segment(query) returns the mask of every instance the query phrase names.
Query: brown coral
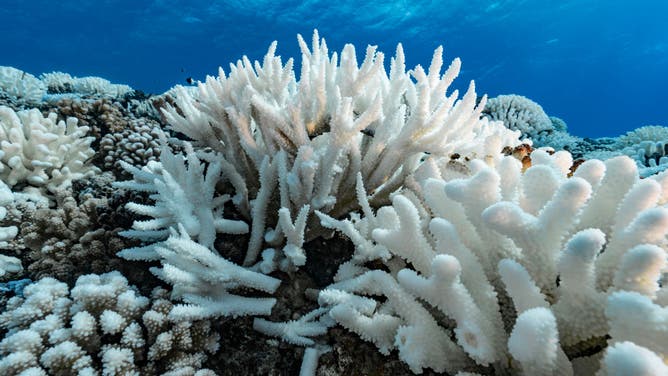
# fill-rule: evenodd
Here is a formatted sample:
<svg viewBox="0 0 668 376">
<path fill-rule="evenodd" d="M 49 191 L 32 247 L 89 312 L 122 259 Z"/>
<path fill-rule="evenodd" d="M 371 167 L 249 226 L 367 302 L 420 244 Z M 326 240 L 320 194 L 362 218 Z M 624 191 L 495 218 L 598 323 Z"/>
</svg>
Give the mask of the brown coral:
<svg viewBox="0 0 668 376">
<path fill-rule="evenodd" d="M 59 192 L 57 208 L 51 208 L 40 206 L 24 206 L 20 232 L 23 245 L 27 250 L 27 271 L 34 279 L 46 276 L 53 276 L 71 283 L 79 275 L 91 272 L 102 272 L 118 269 L 120 261 L 113 256 L 126 245 L 123 239 L 119 238 L 116 230 L 108 231 L 98 227 L 98 210 L 108 205 L 106 199 L 89 198 L 79 204 L 68 192 Z"/>
<path fill-rule="evenodd" d="M 98 154 L 98 158 L 102 159 L 102 165 L 105 170 L 114 172 L 116 176 L 128 178 L 127 173 L 120 166 L 120 160 L 136 166 L 142 166 L 152 160 L 156 160 L 160 153 L 159 135 L 161 135 L 160 124 L 153 120 L 147 119 L 134 119 L 129 122 L 128 126 L 120 131 L 112 132 L 106 134 L 101 138 Z"/>
<path fill-rule="evenodd" d="M 502 151 L 504 155 L 511 155 L 517 159 L 522 162 L 522 171 L 524 171 L 530 167 L 531 167 L 531 160 L 530 155 L 535 149 L 530 145 L 526 144 L 522 144 L 513 148 L 509 147 L 505 147 Z"/>
<path fill-rule="evenodd" d="M 102 136 L 110 132 L 116 132 L 121 131 L 126 128 L 128 124 L 127 115 L 119 102 L 115 102 L 109 99 L 100 99 L 95 101 L 85 100 L 78 98 L 68 98 L 61 99 L 54 103 L 50 103 L 43 108 L 43 112 L 56 112 L 60 118 L 75 117 L 79 120 L 79 124 L 90 127 L 90 133 L 99 141 Z"/>
<path fill-rule="evenodd" d="M 109 172 L 91 178 L 75 181 L 72 189 L 58 191 L 55 196 L 55 207 L 49 207 L 49 201 L 37 202 L 26 200 L 17 200 L 10 209 L 6 221 L 19 226 L 19 235 L 13 242 L 12 247 L 22 261 L 28 277 L 34 279 L 49 276 L 71 283 L 80 275 L 90 273 L 99 273 L 115 270 L 122 270 L 133 277 L 133 281 L 140 280 L 155 281 L 154 277 L 146 270 L 145 266 L 122 260 L 115 256 L 118 251 L 134 244 L 134 242 L 121 237 L 117 234 L 132 221 L 122 206 L 131 198 L 125 193 L 119 193 L 111 188 L 113 177 Z"/>
</svg>

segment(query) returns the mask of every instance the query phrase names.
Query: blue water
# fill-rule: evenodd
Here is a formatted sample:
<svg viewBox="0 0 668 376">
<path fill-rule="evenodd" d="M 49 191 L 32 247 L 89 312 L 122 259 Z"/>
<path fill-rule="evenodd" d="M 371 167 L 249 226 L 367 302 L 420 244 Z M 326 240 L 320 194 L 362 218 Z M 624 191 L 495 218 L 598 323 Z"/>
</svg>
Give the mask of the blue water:
<svg viewBox="0 0 668 376">
<path fill-rule="evenodd" d="M 524 95 L 541 104 L 548 114 L 565 119 L 572 134 L 591 137 L 614 136 L 644 125 L 668 125 L 668 106 L 665 93 L 668 80 L 668 0 L 532 0 L 372 1 L 322 1 L 240 0 L 236 1 L 168 0 L 139 1 L 119 0 L 54 1 L 50 0 L 0 0 L 0 65 L 14 66 L 35 75 L 56 70 L 78 76 L 95 75 L 148 92 L 161 93 L 175 84 L 184 84 L 187 77 L 201 79 L 245 55 L 260 60 L 272 40 L 279 40 L 278 54 L 285 57 L 300 57 L 295 34 L 300 33 L 309 39 L 315 27 L 327 41 L 331 50 L 340 50 L 348 41 L 356 45 L 360 60 L 367 44 L 375 44 L 388 55 L 393 55 L 397 43 L 402 41 L 409 66 L 429 64 L 433 49 L 442 44 L 445 48 L 446 62 L 459 55 L 463 61 L 463 71 L 456 83 L 463 89 L 472 78 L 476 81 L 478 92 L 493 96 L 512 93 Z"/>
</svg>

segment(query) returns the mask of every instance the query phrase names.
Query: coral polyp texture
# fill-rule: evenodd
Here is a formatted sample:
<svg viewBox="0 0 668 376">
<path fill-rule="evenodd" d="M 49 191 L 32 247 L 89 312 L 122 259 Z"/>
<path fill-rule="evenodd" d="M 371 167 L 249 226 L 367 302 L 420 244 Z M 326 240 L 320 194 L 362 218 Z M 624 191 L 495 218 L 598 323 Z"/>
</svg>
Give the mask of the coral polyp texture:
<svg viewBox="0 0 668 376">
<path fill-rule="evenodd" d="M 0 315 L 0 324 L 8 333 L 0 343 L 0 352 L 4 356 L 0 361 L 0 370 L 3 375 L 36 374 L 66 374 L 95 375 L 101 372 L 106 375 L 155 374 L 192 375 L 215 375 L 213 371 L 201 368 L 208 354 L 217 351 L 217 334 L 212 332 L 210 323 L 205 321 L 175 321 L 167 319 L 172 303 L 166 299 L 164 290 L 156 289 L 151 299 L 139 295 L 120 273 L 114 272 L 101 275 L 86 275 L 79 278 L 71 291 L 67 285 L 52 278 L 45 278 L 24 288 L 23 297 L 12 297 L 7 303 L 7 310 Z"/>
<path fill-rule="evenodd" d="M 478 97 L 472 81 L 463 96 L 450 88 L 460 69 L 459 58 L 444 69 L 442 48 L 436 48 L 428 68 L 407 69 L 401 44 L 389 61 L 372 45 L 359 63 L 352 44 L 337 54 L 315 32 L 310 45 L 300 36 L 301 67 L 298 79 L 293 58 L 282 61 L 273 42 L 260 63 L 245 58 L 194 86 L 178 86 L 161 95 L 150 97 L 100 78 L 78 78 L 57 71 L 36 77 L 13 68 L 0 67 L 0 184 L 0 279 L 31 278 L 0 285 L 0 375 L 126 375 L 303 374 L 440 373 L 450 375 L 668 375 L 668 265 L 668 178 L 664 128 L 647 127 L 618 139 L 588 140 L 569 135 L 563 120 L 547 116 L 539 105 L 522 96 Z"/>
</svg>

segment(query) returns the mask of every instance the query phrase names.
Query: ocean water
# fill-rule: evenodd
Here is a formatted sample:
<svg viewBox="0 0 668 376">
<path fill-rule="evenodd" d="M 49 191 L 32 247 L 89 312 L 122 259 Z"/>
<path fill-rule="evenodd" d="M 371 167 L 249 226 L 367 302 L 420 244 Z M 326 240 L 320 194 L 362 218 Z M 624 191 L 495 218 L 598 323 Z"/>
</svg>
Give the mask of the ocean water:
<svg viewBox="0 0 668 376">
<path fill-rule="evenodd" d="M 316 27 L 333 51 L 339 51 L 345 43 L 355 43 L 360 60 L 367 44 L 374 44 L 391 57 L 399 41 L 403 44 L 409 66 L 429 64 L 433 50 L 440 45 L 445 46 L 445 61 L 461 56 L 464 67 L 455 86 L 465 88 L 469 80 L 476 80 L 478 93 L 493 96 L 512 93 L 526 96 L 542 105 L 547 114 L 565 119 L 571 134 L 590 137 L 614 136 L 645 125 L 668 125 L 668 108 L 665 91 L 668 86 L 668 28 L 665 21 L 668 8 L 667 0 L 571 0 L 555 1 L 533 0 L 371 1 L 319 1 L 250 0 L 240 1 L 167 0 L 138 1 L 119 0 L 52 1 L 48 0 L 0 0 L 0 65 L 10 65 L 35 75 L 59 70 L 78 76 L 96 75 L 150 93 L 161 93 L 176 84 L 185 84 L 188 77 L 201 80 L 244 55 L 260 60 L 273 40 L 279 41 L 278 55 L 300 58 L 295 36 L 299 33 L 308 39 Z"/>
</svg>

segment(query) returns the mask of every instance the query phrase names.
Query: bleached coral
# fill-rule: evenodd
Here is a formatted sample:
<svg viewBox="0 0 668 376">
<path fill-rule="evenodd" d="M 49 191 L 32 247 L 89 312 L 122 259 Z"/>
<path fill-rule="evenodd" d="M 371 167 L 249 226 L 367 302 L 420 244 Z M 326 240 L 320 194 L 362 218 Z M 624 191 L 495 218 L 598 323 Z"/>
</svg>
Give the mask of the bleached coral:
<svg viewBox="0 0 668 376">
<path fill-rule="evenodd" d="M 537 375 L 574 374 L 591 361 L 583 359 L 605 346 L 605 336 L 612 336 L 611 350 L 616 342 L 631 341 L 658 359 L 666 357 L 665 311 L 658 299 L 665 294 L 665 286 L 658 283 L 666 273 L 666 236 L 668 232 L 668 173 L 640 181 L 635 164 L 625 156 L 603 161 L 587 160 L 568 178 L 571 156 L 564 151 L 551 155 L 539 150 L 532 154 L 532 166 L 522 174 L 520 162 L 508 156 L 493 168 L 478 160 L 471 163 L 472 176 L 451 181 L 424 179 L 418 191 L 405 190 L 394 195 L 392 204 L 372 213 L 360 185 L 357 192 L 366 216 L 340 221 L 319 213 L 324 225 L 338 230 L 350 237 L 357 247 L 351 261 L 341 266 L 333 284 L 320 293 L 320 303 L 336 321 L 376 344 L 382 353 L 397 348 L 400 356 L 416 373 L 428 367 L 440 372 L 483 371 L 486 366 L 502 372 L 520 372 Z M 631 319 L 630 313 L 648 311 L 640 316 L 653 319 Z M 447 319 L 430 314 L 429 307 L 437 308 Z M 379 261 L 387 271 L 376 270 Z M 383 296 L 382 304 L 372 297 Z M 650 366 L 640 361 L 640 368 Z"/>
<path fill-rule="evenodd" d="M 634 159 L 641 171 L 640 172 L 641 176 L 646 177 L 668 169 L 668 137 L 664 138 L 658 138 L 654 140 L 648 140 L 642 141 L 634 145 L 623 148 L 619 153 L 627 155 Z M 620 144 L 625 141 L 620 140 Z"/>
<path fill-rule="evenodd" d="M 225 316 L 268 315 L 276 302 L 276 298 L 256 297 L 249 297 L 232 293 L 232 290 L 242 287 L 270 293 L 274 293 L 280 284 L 280 280 L 235 264 L 208 248 L 191 240 L 183 227 L 179 225 L 179 232 L 173 231 L 169 238 L 154 248 L 162 263 L 162 269 L 152 268 L 152 272 L 175 287 L 171 296 L 183 300 L 186 304 L 176 306 L 170 313 L 170 317 L 178 320 L 187 319 L 196 319 Z"/>
<path fill-rule="evenodd" d="M 35 374 L 95 374 L 116 375 L 173 373 L 180 375 L 200 375 L 209 374 L 202 366 L 208 355 L 217 351 L 218 336 L 212 331 L 209 321 L 174 321 L 167 318 L 173 304 L 166 298 L 166 290 L 155 289 L 151 300 L 139 295 L 118 272 L 81 276 L 71 290 L 63 283 L 51 278 L 45 278 L 24 288 L 24 297 L 14 297 L 9 300 L 6 311 L 0 314 L 0 325 L 9 331 L 0 344 L 0 370 L 3 375 Z"/>
<path fill-rule="evenodd" d="M 367 47 L 365 59 L 358 65 L 353 45 L 346 45 L 340 55 L 330 54 L 326 44 L 315 32 L 310 49 L 300 35 L 299 42 L 302 53 L 301 78 L 296 79 L 291 58 L 284 64 L 276 54 L 276 43 L 271 45 L 262 63 L 252 63 L 245 57 L 230 68 L 229 77 L 221 68 L 218 77 L 208 77 L 205 83 L 201 83 L 196 94 L 182 87 L 176 90 L 175 106 L 168 106 L 164 113 L 173 129 L 191 138 L 200 146 L 207 146 L 219 152 L 245 184 L 242 201 L 256 200 L 246 265 L 254 263 L 260 253 L 264 233 L 268 226 L 276 225 L 277 216 L 271 213 L 265 224 L 266 208 L 259 205 L 277 190 L 281 207 L 286 208 L 293 218 L 304 206 L 338 217 L 358 207 L 354 192 L 356 174 L 361 173 L 367 190 L 374 193 L 370 200 L 375 204 L 386 202 L 390 193 L 403 185 L 406 179 L 417 170 L 426 152 L 435 156 L 448 156 L 453 153 L 481 157 L 498 154 L 504 146 L 518 145 L 518 134 L 507 130 L 499 123 L 479 118 L 485 101 L 477 105 L 473 82 L 462 99 L 458 100 L 458 91 L 448 92 L 449 86 L 459 73 L 460 61 L 456 58 L 443 74 L 442 48 L 436 49 L 428 71 L 420 67 L 406 71 L 403 49 L 399 44 L 388 75 L 384 67 L 385 56 L 373 46 Z M 310 215 L 308 239 L 318 235 L 318 223 Z M 277 176 L 263 184 L 261 171 Z"/>
<path fill-rule="evenodd" d="M 640 127 L 628 132 L 617 139 L 619 143 L 624 146 L 630 146 L 642 143 L 644 141 L 651 141 L 656 142 L 666 140 L 668 140 L 668 127 L 655 125 L 654 125 Z"/>
<path fill-rule="evenodd" d="M 542 133 L 548 133 L 556 131 L 551 120 L 539 104 L 523 96 L 512 94 L 510 95 L 499 95 L 488 100 L 483 111 L 484 116 L 496 121 L 502 121 L 506 127 L 513 130 L 517 130 L 521 132 L 522 136 L 532 139 L 536 138 Z"/>
<path fill-rule="evenodd" d="M 40 75 L 43 86 L 48 89 L 49 94 L 72 93 L 87 96 L 100 96 L 113 98 L 122 96 L 132 92 L 133 90 L 130 86 L 121 84 L 112 84 L 110 81 L 100 77 L 75 77 L 63 72 L 53 72 Z"/>
<path fill-rule="evenodd" d="M 21 262 L 18 258 L 0 254 L 0 277 L 10 274 L 20 272 L 22 268 Z M 7 212 L 6 206 L 14 200 L 13 193 L 5 183 L 0 180 L 0 223 L 5 219 Z M 13 239 L 18 234 L 18 228 L 15 226 L 0 226 L 0 248 L 6 248 L 7 242 Z"/>
<path fill-rule="evenodd" d="M 217 161 L 212 161 L 207 165 L 205 160 L 200 159 L 189 144 L 185 144 L 185 156 L 172 152 L 164 142 L 159 161 L 151 161 L 141 169 L 120 160 L 122 167 L 133 176 L 133 180 L 114 183 L 114 186 L 149 193 L 155 202 L 154 206 L 132 203 L 127 204 L 127 209 L 136 214 L 152 217 L 152 219 L 134 221 L 133 228 L 122 233 L 123 236 L 138 239 L 149 244 L 142 247 L 124 250 L 121 255 L 126 258 L 138 260 L 154 260 L 160 258 L 154 249 L 158 241 L 164 240 L 170 235 L 170 230 L 182 226 L 188 235 L 205 247 L 212 248 L 217 233 L 244 234 L 248 232 L 248 225 L 241 220 L 225 219 L 223 215 L 224 206 L 228 201 L 237 199 L 225 194 L 216 193 L 217 184 L 228 179 L 234 182 L 239 180 L 236 176 L 228 174 L 230 168 Z"/>
<path fill-rule="evenodd" d="M 7 213 L 6 206 L 14 201 L 14 197 L 13 193 L 10 189 L 4 182 L 0 180 L 0 221 L 4 220 Z M 16 236 L 18 230 L 16 226 L 8 226 L 4 227 L 0 227 L 0 249 L 8 244 L 6 242 L 12 239 Z"/>
<path fill-rule="evenodd" d="M 483 112 L 483 116 L 503 122 L 510 129 L 520 131 L 523 137 L 531 140 L 534 147 L 548 147 L 558 150 L 566 150 L 579 157 L 589 144 L 585 139 L 570 134 L 567 130 L 567 126 L 564 120 L 553 116 L 548 116 L 539 104 L 524 96 L 511 94 L 513 95 L 501 95 L 489 99 Z"/>
<path fill-rule="evenodd" d="M 599 158 L 603 159 L 621 155 L 626 155 L 632 158 L 636 162 L 641 177 L 647 177 L 661 172 L 668 169 L 668 127 L 656 126 L 645 126 L 636 129 L 616 138 L 611 139 L 610 150 L 596 150 L 588 152 L 583 155 L 584 158 Z"/>
<path fill-rule="evenodd" d="M 152 272 L 162 279 L 174 285 L 173 298 L 180 298 L 188 304 L 176 307 L 172 314 L 176 317 L 197 317 L 234 316 L 252 314 L 269 314 L 275 302 L 274 298 L 249 298 L 235 295 L 229 292 L 239 285 L 273 293 L 279 285 L 278 280 L 235 264 L 226 259 L 215 250 L 214 243 L 217 234 L 246 234 L 249 229 L 248 224 L 240 220 L 224 218 L 225 205 L 231 200 L 237 208 L 248 208 L 249 204 L 243 201 L 244 186 L 242 180 L 225 160 L 221 160 L 214 154 L 202 154 L 202 159 L 198 157 L 190 144 L 184 143 L 185 155 L 173 153 L 163 141 L 163 146 L 159 161 L 155 161 L 140 169 L 123 162 L 122 166 L 134 176 L 133 180 L 115 183 L 115 186 L 152 193 L 151 197 L 155 202 L 154 206 L 130 203 L 126 206 L 131 212 L 152 217 L 152 219 L 134 221 L 133 229 L 122 232 L 123 236 L 138 239 L 145 243 L 143 246 L 125 249 L 118 254 L 129 260 L 161 260 L 163 269 L 152 268 Z M 228 180 L 238 192 L 234 197 L 216 192 L 217 185 Z M 255 208 L 265 205 L 256 201 Z"/>
<path fill-rule="evenodd" d="M 134 179 L 115 186 L 151 193 L 154 206 L 131 203 L 126 207 L 133 213 L 153 217 L 145 221 L 138 220 L 123 235 L 144 241 L 143 246 L 122 251 L 120 255 L 128 259 L 161 260 L 163 267 L 152 272 L 175 286 L 174 295 L 190 305 L 175 308 L 175 316 L 198 317 L 269 313 L 275 301 L 271 298 L 251 298 L 233 295 L 227 291 L 240 285 L 271 293 L 276 290 L 279 281 L 254 271 L 270 272 L 278 268 L 287 272 L 306 263 L 306 255 L 302 245 L 318 227 L 308 215 L 314 209 L 338 216 L 358 206 L 354 191 L 348 189 L 360 173 L 380 203 L 412 175 L 437 167 L 439 157 L 458 152 L 465 156 L 499 158 L 502 147 L 517 144 L 518 133 L 479 117 L 483 104 L 477 106 L 473 83 L 462 100 L 457 100 L 458 92 L 447 94 L 448 87 L 460 69 L 456 59 L 441 77 L 441 48 L 436 50 L 428 73 L 418 66 L 411 72 L 405 72 L 403 53 L 400 45 L 389 76 L 385 73 L 382 54 L 369 46 L 364 62 L 358 67 L 353 46 L 344 48 L 340 65 L 336 55 L 330 57 L 325 44 L 315 33 L 311 50 L 300 37 L 303 59 L 301 81 L 295 81 L 291 60 L 284 67 L 272 44 L 261 66 L 245 59 L 234 67 L 229 77 L 209 78 L 196 95 L 183 88 L 176 92 L 176 107 L 169 106 L 165 114 L 175 129 L 194 139 L 197 146 L 207 146 L 214 151 L 196 153 L 189 142 L 178 143 L 185 149 L 185 155 L 174 154 L 164 145 L 159 161 L 151 162 L 141 169 L 121 162 Z M 250 221 L 250 238 L 243 268 L 228 261 L 213 246 L 217 234 L 243 234 L 249 231 L 247 222 L 223 217 L 226 204 Z M 218 194 L 216 186 L 229 181 L 234 196 Z M 262 261 L 253 266 L 264 241 L 273 248 L 265 250 Z M 429 152 L 432 163 L 420 169 Z"/>
<path fill-rule="evenodd" d="M 663 359 L 653 352 L 632 342 L 620 342 L 609 347 L 606 351 L 605 357 L 602 362 L 602 369 L 596 376 L 616 376 L 635 375 L 658 376 L 668 374 L 668 368 Z"/>
<path fill-rule="evenodd" d="M 54 112 L 47 117 L 43 117 L 39 110 L 34 109 L 15 112 L 8 107 L 0 106 L 0 179 L 11 187 L 29 184 L 38 187 L 44 187 L 51 191 L 69 186 L 73 180 L 96 173 L 98 169 L 86 163 L 95 153 L 91 147 L 92 137 L 85 137 L 89 127 L 77 126 L 77 118 L 69 118 L 65 121 L 57 121 Z"/>
<path fill-rule="evenodd" d="M 39 77 L 49 93 L 67 93 L 73 91 L 73 85 L 74 77 L 67 73 L 53 71 L 55 72 L 45 73 L 41 74 Z"/>
<path fill-rule="evenodd" d="M 585 159 L 598 159 L 605 160 L 622 155 L 630 156 L 636 163 L 641 177 L 647 177 L 662 172 L 668 168 L 668 127 L 658 126 L 643 126 L 618 137 L 607 137 L 595 139 L 584 139 L 570 135 L 566 132 L 555 132 L 536 139 L 534 144 L 551 146 L 557 149 L 564 149 L 570 151 L 575 157 Z"/>
<path fill-rule="evenodd" d="M 176 88 L 155 101 L 113 101 L 131 90 L 98 78 L 78 78 L 55 72 L 41 77 L 50 93 L 74 92 L 107 99 L 94 102 L 77 94 L 57 102 L 58 116 L 80 118 L 56 123 L 56 116 L 1 109 L 0 220 L 4 217 L 5 193 L 31 185 L 47 188 L 56 197 L 55 208 L 42 207 L 25 213 L 18 243 L 29 248 L 28 254 L 52 255 L 42 266 L 73 276 L 98 263 L 115 268 L 105 253 L 117 247 L 93 213 L 105 211 L 110 202 L 59 197 L 60 188 L 95 169 L 84 166 L 92 154 L 86 127 L 101 142 L 97 162 L 109 169 L 122 164 L 133 180 L 115 185 L 144 196 L 127 206 L 135 223 L 123 235 L 144 243 L 119 254 L 127 259 L 155 261 L 151 271 L 174 288 L 170 293 L 156 289 L 149 303 L 117 273 L 80 278 L 73 290 L 51 278 L 26 287 L 25 296 L 12 298 L 0 322 L 9 333 L 0 343 L 0 374 L 126 374 L 213 375 L 202 367 L 219 343 L 208 317 L 270 314 L 277 300 L 300 293 L 278 291 L 279 278 L 309 264 L 307 251 L 320 251 L 308 241 L 330 229 L 344 233 L 356 247 L 351 259 L 340 266 L 332 284 L 318 293 L 319 308 L 283 324 L 255 318 L 253 328 L 306 347 L 302 373 L 315 373 L 318 355 L 327 349 L 317 337 L 338 323 L 376 345 L 382 354 L 396 353 L 415 373 L 427 368 L 459 375 L 490 374 L 665 374 L 668 348 L 666 250 L 668 173 L 639 181 L 638 171 L 627 158 L 585 162 L 576 169 L 569 153 L 536 151 L 531 157 L 509 148 L 525 165 L 499 153 L 505 146 L 517 146 L 519 134 L 480 116 L 486 100 L 477 103 L 473 84 L 462 99 L 448 88 L 459 72 L 459 59 L 442 73 L 441 49 L 436 49 L 429 69 L 406 70 L 401 45 L 385 72 L 384 55 L 371 46 L 359 65 L 352 45 L 332 55 L 316 33 L 310 48 L 301 37 L 302 73 L 298 80 L 291 59 L 283 64 L 272 45 L 261 64 L 245 59 L 196 87 Z M 540 146 L 567 147 L 583 156 L 591 142 L 566 134 L 565 123 L 551 119 L 551 129 L 538 105 L 517 102 L 498 114 Z M 651 128 L 621 139 L 640 167 L 662 168 L 667 149 L 662 130 Z M 32 76 L 16 70 L 0 70 L 17 83 L 3 92 L 21 101 L 39 101 L 44 91 Z M 158 146 L 156 125 L 129 118 L 134 114 L 158 119 L 160 107 L 174 129 L 192 139 L 192 144 L 175 138 Z M 0 241 L 15 241 L 16 226 L 2 222 Z M 97 258 L 84 267 L 72 270 L 76 253 Z M 241 241 L 249 237 L 247 249 L 227 249 Z M 245 256 L 244 267 L 230 260 Z M 301 279 L 285 289 L 301 289 Z"/>
<path fill-rule="evenodd" d="M 84 95 L 100 95 L 110 97 L 120 97 L 132 92 L 133 90 L 130 86 L 122 84 L 113 84 L 108 80 L 98 77 L 82 77 L 72 79 L 72 87 L 74 92 Z"/>
<path fill-rule="evenodd" d="M 29 105 L 34 105 L 39 103 L 46 92 L 45 86 L 39 79 L 28 73 L 12 67 L 6 66 L 0 66 L 0 94 L 4 93 L 11 99 L 16 100 Z"/>
</svg>

